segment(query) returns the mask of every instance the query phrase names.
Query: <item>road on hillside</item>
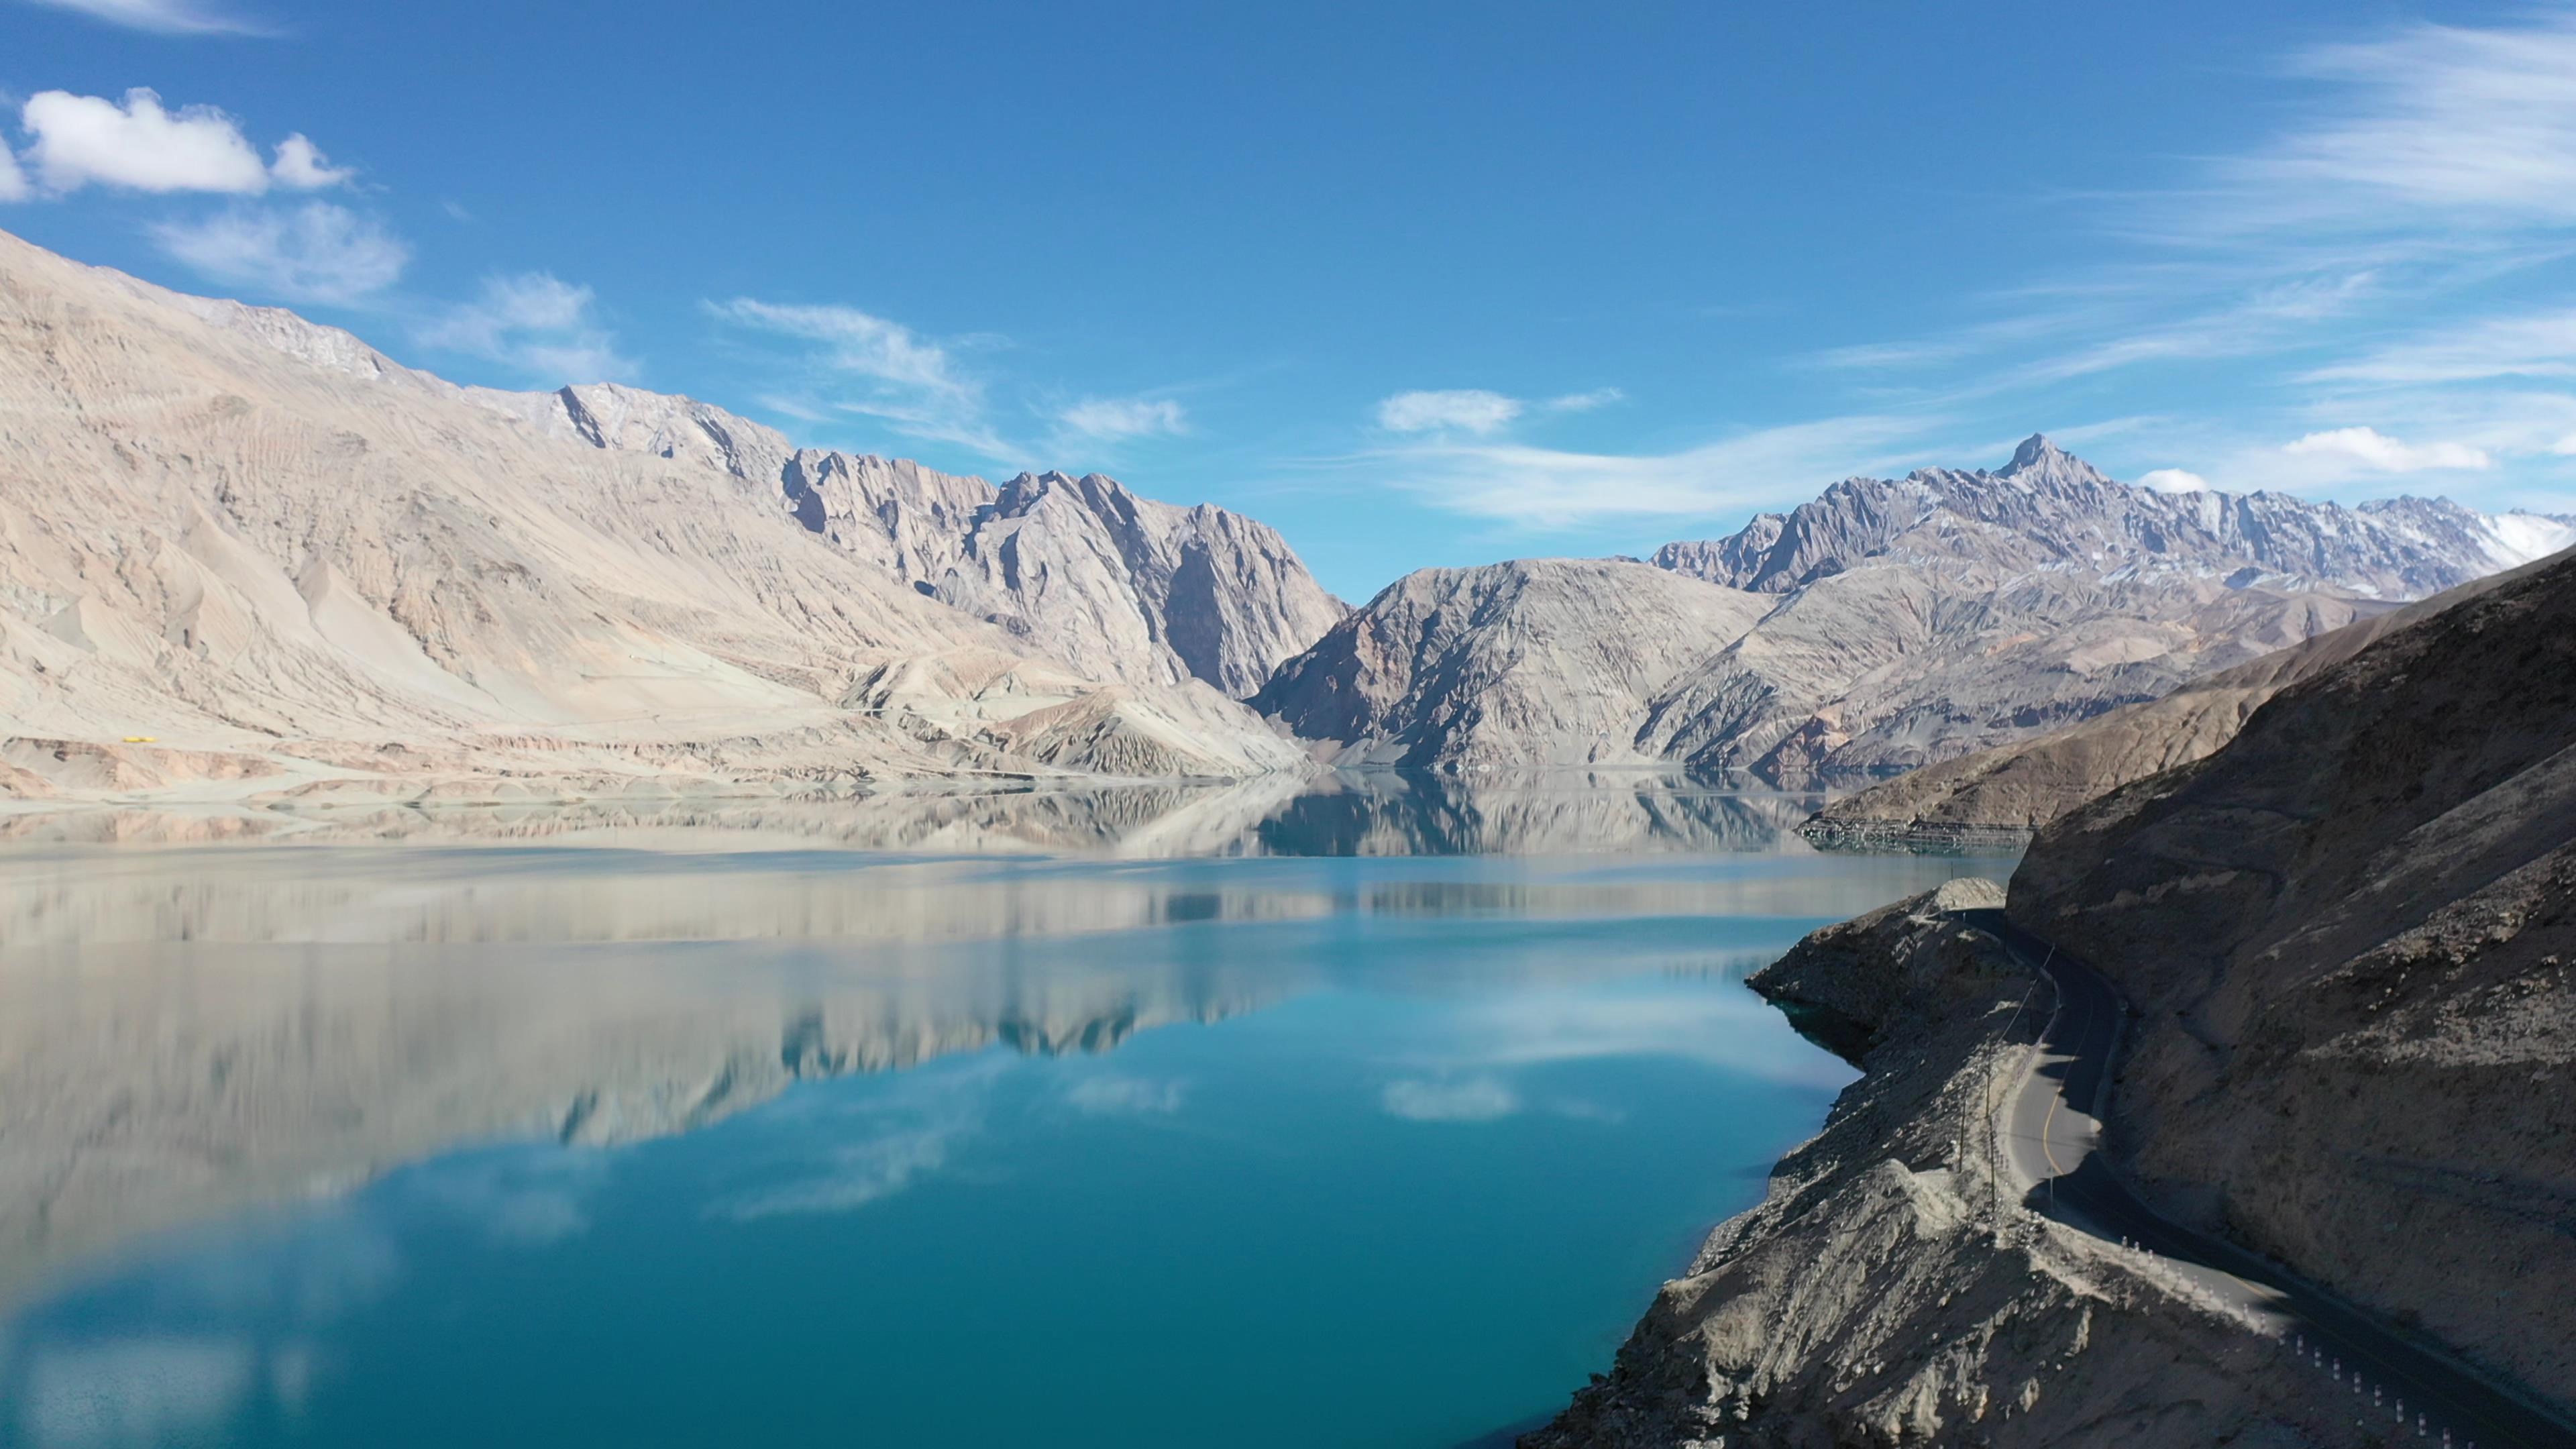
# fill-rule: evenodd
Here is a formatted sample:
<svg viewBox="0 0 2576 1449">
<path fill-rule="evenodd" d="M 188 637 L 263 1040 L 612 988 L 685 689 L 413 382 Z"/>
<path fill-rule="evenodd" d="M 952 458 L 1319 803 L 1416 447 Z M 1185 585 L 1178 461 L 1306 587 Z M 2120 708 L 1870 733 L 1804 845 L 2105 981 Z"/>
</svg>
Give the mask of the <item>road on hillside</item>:
<svg viewBox="0 0 2576 1449">
<path fill-rule="evenodd" d="M 2027 1205 L 2082 1231 L 2151 1254 L 2216 1298 L 2268 1321 L 2303 1349 L 2301 1370 L 2350 1385 L 2358 1442 L 2414 1440 L 2486 1449 L 2576 1449 L 2576 1425 L 2484 1377 L 2440 1349 L 2401 1333 L 2241 1247 L 2174 1224 L 2147 1207 L 2115 1173 L 2099 1148 L 2110 1066 L 2128 1009 L 2114 987 L 2090 967 L 2011 924 L 1998 909 L 1965 913 L 1969 923 L 1992 933 L 2054 989 L 2054 1006 L 2006 1103 L 1999 1124 L 2013 1171 L 2035 1184 Z"/>
</svg>

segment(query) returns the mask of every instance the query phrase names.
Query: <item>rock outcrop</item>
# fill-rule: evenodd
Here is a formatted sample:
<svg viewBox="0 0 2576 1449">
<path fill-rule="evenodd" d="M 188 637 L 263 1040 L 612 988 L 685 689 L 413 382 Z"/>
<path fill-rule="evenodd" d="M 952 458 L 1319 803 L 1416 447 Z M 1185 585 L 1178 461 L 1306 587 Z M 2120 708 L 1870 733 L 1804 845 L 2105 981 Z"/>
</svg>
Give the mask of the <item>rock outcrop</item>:
<svg viewBox="0 0 2576 1449">
<path fill-rule="evenodd" d="M 1334 626 L 1314 647 L 1287 663 L 1250 702 L 1341 763 L 1458 769 L 1653 763 L 1636 742 L 1653 703 L 1680 672 L 1744 634 L 1771 604 L 1767 599 L 1627 561 L 1525 560 L 1476 568 L 1423 570 L 1407 576 Z"/>
<path fill-rule="evenodd" d="M 2318 643 L 2330 659 L 2274 694 L 2214 753 L 2112 791 L 2045 826 L 2005 898 L 2012 920 L 2101 968 L 2135 1007 L 2108 1096 L 2104 1153 L 2166 1216 L 2250 1249 L 2564 1410 L 2576 1397 L 2576 935 L 2576 556 L 2548 560 L 2362 635 Z M 1865 1068 L 1817 1137 L 1782 1161 L 1764 1204 L 1719 1228 L 1685 1276 L 1667 1285 L 1615 1363 L 1529 1446 L 2350 1443 L 2355 1403 L 2340 1380 L 2300 1371 L 2278 1328 L 2243 1319 L 2160 1261 L 2023 1211 L 1996 1109 L 2022 1077 L 2031 978 L 1956 912 L 1997 897 L 1959 884 L 1817 933 L 1753 981 L 1807 1030 Z"/>
<path fill-rule="evenodd" d="M 0 235 L 0 721 L 12 793 L 272 790 L 356 780 L 399 794 L 439 782 L 573 779 L 612 791 L 643 776 L 713 785 L 997 773 L 1239 776 L 1299 765 L 1299 754 L 1235 702 L 1188 674 L 1084 672 L 802 527 L 772 484 L 750 482 L 784 440 L 700 405 L 606 388 L 533 399 L 461 389 L 390 362 L 349 336 L 279 312 L 179 296 Z"/>
<path fill-rule="evenodd" d="M 2076 807 L 2125 784 L 2203 758 L 2231 740 L 2255 710 L 2283 689 L 2335 666 L 2387 634 L 2550 563 L 2543 561 L 2457 587 L 2435 597 L 2322 634 L 2260 659 L 2189 682 L 2159 699 L 2122 708 L 2039 738 L 1933 764 L 1843 797 L 1820 810 L 1804 827 L 1809 839 L 1836 846 L 1948 849 L 1975 843 L 2017 841 Z"/>
<path fill-rule="evenodd" d="M 2042 829 L 2012 884 L 2011 917 L 2097 965 L 2142 1012 L 2114 1099 L 2113 1140 L 2169 1213 L 2276 1258 L 2391 1319 L 2414 1326 L 2563 1405 L 2576 1397 L 2576 923 L 2576 557 L 2534 569 L 2387 636 L 2272 699 L 2215 755 L 2112 792 Z"/>
<path fill-rule="evenodd" d="M 1196 678 L 1238 699 L 1255 692 L 1279 664 L 1313 643 L 1348 610 L 1318 584 L 1275 529 L 1213 505 L 1183 507 L 1146 499 L 1103 475 L 1023 474 L 997 487 L 979 477 L 944 474 L 909 461 L 794 447 L 774 431 L 703 403 L 608 384 L 542 394 L 478 394 L 479 399 L 554 435 L 718 467 L 764 489 L 801 525 L 924 594 L 1009 631 L 1023 646 L 1094 678 L 1167 686 Z"/>
<path fill-rule="evenodd" d="M 1924 470 L 1901 480 L 1848 479 L 1790 514 L 1760 516 L 1730 539 L 1666 546 L 1655 563 L 1770 603 L 1754 624 L 1730 637 L 1688 623 L 1653 646 L 1670 673 L 1600 741 L 1595 757 L 1660 761 L 1789 781 L 1920 767 L 2065 727 L 2233 666 L 2576 541 L 2576 524 L 2529 514 L 2492 518 L 2443 501 L 2397 500 L 2352 510 L 2278 495 L 2166 494 L 2120 484 L 2036 437 L 2000 471 Z M 1402 581 L 1277 676 L 1254 703 L 1337 757 L 1458 768 L 1565 753 L 1543 715 L 1528 739 L 1506 718 L 1464 735 L 1445 724 L 1479 708 L 1466 694 L 1495 671 L 1427 672 L 1395 692 L 1312 687 L 1316 677 L 1354 676 L 1352 639 L 1365 636 L 1376 659 L 1436 653 L 1423 600 L 1454 587 L 1449 570 Z M 1581 595 L 1616 577 L 1559 570 L 1515 585 L 1518 615 L 1561 620 L 1553 653 L 1515 668 L 1513 689 L 1526 696 L 1577 696 L 1634 689 L 1615 645 L 1582 646 L 1567 632 L 1591 622 L 1624 628 L 1617 612 Z"/>
<path fill-rule="evenodd" d="M 2321 1375 L 2294 1371 L 2288 1345 L 2245 1329 L 2157 1261 L 2119 1249 L 2025 1209 L 1996 1137 L 1994 1104 L 2021 1075 L 2032 1022 L 2022 1005 L 2034 979 L 1957 913 L 2001 903 L 1995 883 L 1965 880 L 1811 935 L 1753 984 L 1865 1072 L 1836 1102 L 1822 1132 L 1777 1165 L 1764 1203 L 1719 1227 L 1683 1276 L 1666 1285 L 1615 1361 L 1555 1422 L 1519 1441 L 1527 1449 L 1812 1449 L 1823 1445 L 1965 1444 L 2000 1446 L 2334 1443 L 2349 1426 L 2349 1407 Z"/>
<path fill-rule="evenodd" d="M 1784 594 L 1858 567 L 1913 566 L 1992 586 L 2024 574 L 2047 571 L 2092 575 L 2157 574 L 2260 580 L 2287 591 L 2322 590 L 2379 599 L 2419 598 L 2576 543 L 2576 522 L 2533 514 L 2484 515 L 2442 499 L 2397 498 L 2350 509 L 2276 493 L 2164 492 L 2120 483 L 2036 435 L 2000 470 L 1925 469 L 1898 480 L 1847 478 L 1791 513 L 1760 515 L 1728 540 L 1666 544 L 1652 562 L 1732 587 Z"/>
</svg>

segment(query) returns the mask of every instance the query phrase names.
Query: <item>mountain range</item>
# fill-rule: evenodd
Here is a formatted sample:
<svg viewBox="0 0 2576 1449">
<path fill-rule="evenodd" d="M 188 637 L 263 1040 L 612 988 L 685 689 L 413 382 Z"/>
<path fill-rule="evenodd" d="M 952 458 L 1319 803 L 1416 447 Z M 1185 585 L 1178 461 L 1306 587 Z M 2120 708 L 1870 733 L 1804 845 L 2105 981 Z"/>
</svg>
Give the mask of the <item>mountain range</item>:
<svg viewBox="0 0 2576 1449">
<path fill-rule="evenodd" d="M 521 395 L 453 386 L 289 313 L 183 296 L 0 239 L 0 705 L 0 787 L 18 793 L 614 794 L 636 788 L 729 790 L 923 776 L 1243 776 L 1298 766 L 1299 752 L 1230 697 L 1340 613 L 1273 531 L 1232 514 L 1142 501 L 1106 478 L 1023 477 L 999 488 L 902 464 L 792 448 L 770 430 L 698 403 L 605 387 Z"/>
<path fill-rule="evenodd" d="M 898 460 L 800 447 L 772 428 L 698 401 L 603 383 L 524 393 L 453 385 L 289 312 L 179 294 L 0 236 L 0 793 L 25 797 L 158 795 L 233 800 L 570 799 L 801 791 L 916 778 L 1241 778 L 1332 763 L 1465 771 L 1528 766 L 1677 767 L 1798 782 L 1947 762 L 2167 695 L 2181 685 L 2576 541 L 2570 521 L 2404 498 L 2350 508 L 2277 494 L 2165 493 L 2120 483 L 2035 436 L 2003 468 L 1849 479 L 1721 540 L 1669 543 L 1650 560 L 1527 560 L 1409 574 L 1354 611 L 1325 592 L 1274 529 L 1222 508 L 1163 504 L 1098 474 L 1026 473 L 998 484 Z"/>
<path fill-rule="evenodd" d="M 1439 768 L 1668 763 L 1786 780 L 1907 769 L 2028 737 L 2173 690 L 2178 684 L 2575 543 L 2576 523 L 2535 514 L 2485 515 L 2444 500 L 2398 499 L 2352 508 L 2277 494 L 2166 493 L 2118 482 L 2035 436 L 1998 471 L 1919 470 L 1900 480 L 1850 478 L 1789 513 L 1761 515 L 1726 540 L 1667 544 L 1648 566 L 1527 561 L 1409 576 L 1333 627 L 1307 655 L 1287 662 L 1252 702 L 1337 761 Z"/>
</svg>

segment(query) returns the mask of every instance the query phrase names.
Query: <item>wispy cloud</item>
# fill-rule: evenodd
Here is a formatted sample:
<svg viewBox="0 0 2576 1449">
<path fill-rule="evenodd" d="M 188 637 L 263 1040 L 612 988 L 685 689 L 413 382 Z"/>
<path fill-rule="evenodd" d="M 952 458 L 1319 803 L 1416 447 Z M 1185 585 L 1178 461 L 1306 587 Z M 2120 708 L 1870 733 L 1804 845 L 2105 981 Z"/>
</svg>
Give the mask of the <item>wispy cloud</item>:
<svg viewBox="0 0 2576 1449">
<path fill-rule="evenodd" d="M 273 161 L 264 162 L 236 119 L 215 107 L 189 106 L 169 111 L 154 91 L 137 87 L 119 101 L 55 90 L 37 93 L 21 107 L 21 125 L 32 138 L 23 157 L 44 191 L 61 196 L 90 185 L 153 193 L 200 192 L 258 196 L 274 188 L 310 190 L 345 184 L 353 171 L 330 166 L 320 149 L 301 133 L 290 135 L 276 147 Z"/>
<path fill-rule="evenodd" d="M 30 188 L 24 173 L 15 156 L 5 144 L 0 144 L 0 203 L 21 200 L 29 195 Z"/>
<path fill-rule="evenodd" d="M 1617 387 L 1604 387 L 1534 402 L 1483 389 L 1420 390 L 1397 393 L 1379 402 L 1373 412 L 1378 427 L 1388 432 L 1410 434 L 1435 433 L 1491 437 L 1531 412 L 1582 413 L 1625 400 L 1625 393 Z"/>
<path fill-rule="evenodd" d="M 1157 1080 L 1105 1072 L 1080 1078 L 1066 1093 L 1067 1103 L 1088 1115 L 1170 1115 L 1179 1111 L 1185 1098 L 1185 1085 L 1178 1080 Z"/>
<path fill-rule="evenodd" d="M 854 1100 L 826 1098 L 799 1105 L 783 1102 L 764 1109 L 745 1130 L 776 1139 L 792 1161 L 791 1174 L 721 1196 L 707 1207 L 708 1216 L 744 1222 L 785 1215 L 845 1212 L 898 1194 L 947 1167 L 953 1151 L 985 1130 L 991 1087 L 1012 1063 L 990 1055 L 919 1069 Z"/>
<path fill-rule="evenodd" d="M 813 381 L 832 407 L 879 419 L 914 438 L 960 444 L 988 457 L 1019 463 L 1027 451 L 1006 441 L 991 423 L 984 384 L 961 367 L 948 348 L 901 324 L 849 306 L 771 303 L 749 297 L 705 304 L 712 315 L 741 326 L 818 345 L 810 360 L 821 373 Z"/>
<path fill-rule="evenodd" d="M 411 257 L 408 247 L 379 223 L 332 204 L 313 202 L 296 208 L 237 207 L 197 221 L 157 223 L 150 232 L 160 250 L 207 278 L 289 301 L 349 306 L 383 291 L 398 280 Z"/>
<path fill-rule="evenodd" d="M 1615 387 L 1602 387 L 1581 392 L 1562 395 L 1549 399 L 1544 405 L 1549 411 L 1565 413 L 1583 413 L 1624 401 L 1627 396 L 1622 389 Z"/>
<path fill-rule="evenodd" d="M 269 35 L 277 33 L 271 25 L 197 0 L 22 0 L 28 4 L 80 13 L 126 28 L 167 35 Z"/>
<path fill-rule="evenodd" d="M 2329 83 L 2331 95 L 2305 122 L 2255 154 L 2221 165 L 2217 218 L 2235 227 L 2335 227 L 2367 232 L 2424 227 L 2447 232 L 2467 228 L 2563 226 L 2576 221 L 2576 23 L 2553 15 L 2531 24 L 2486 30 L 2416 23 L 2364 41 L 2316 47 L 2292 58 L 2292 73 Z"/>
<path fill-rule="evenodd" d="M 595 316 L 593 290 L 540 272 L 487 277 L 476 300 L 448 307 L 415 329 L 416 338 L 424 345 L 501 362 L 549 383 L 600 381 L 631 375 L 635 365 L 616 351 L 614 338 Z"/>
<path fill-rule="evenodd" d="M 1058 410 L 1055 421 L 1064 429 L 1082 437 L 1101 442 L 1116 442 L 1143 437 L 1176 435 L 1188 432 L 1187 414 L 1180 403 L 1167 399 L 1129 398 L 1109 399 L 1087 398 Z"/>
<path fill-rule="evenodd" d="M 1404 1079 L 1388 1083 L 1381 1092 L 1381 1104 L 1389 1115 L 1420 1122 L 1477 1122 L 1497 1120 L 1520 1111 L 1520 1098 L 1507 1084 L 1492 1076 L 1478 1076 L 1459 1081 Z"/>
<path fill-rule="evenodd" d="M 2476 381 L 2512 377 L 2553 378 L 2576 377 L 2576 310 L 2560 310 L 2539 314 L 2492 318 L 2461 326 L 2439 328 L 2402 342 L 2383 345 L 2352 359 L 2308 372 L 2305 381 L 2381 384 L 2416 384 Z"/>
<path fill-rule="evenodd" d="M 1525 405 L 1517 399 L 1484 389 L 1409 391 L 1390 396 L 1379 403 L 1374 413 L 1380 428 L 1399 433 L 1451 431 L 1483 436 L 1497 432 L 1522 414 Z"/>
<path fill-rule="evenodd" d="M 2287 119 L 2269 136 L 2230 154 L 2197 161 L 2170 188 L 2086 198 L 2101 261 L 1982 299 L 1987 314 L 1925 335 L 1871 340 L 1810 355 L 1808 364 L 1851 374 L 1872 406 L 1990 412 L 1998 401 L 2064 399 L 2068 388 L 2225 362 L 2245 390 L 2241 412 L 2195 423 L 2166 419 L 2134 440 L 2163 455 L 2148 478 L 2165 488 L 2379 489 L 2420 474 L 2487 475 L 2481 493 L 2511 492 L 2513 479 L 2565 479 L 2546 449 L 2568 435 L 2569 399 L 2534 388 L 2576 376 L 2576 311 L 2528 307 L 2481 317 L 2464 303 L 2509 280 L 2534 278 L 2576 246 L 2576 19 L 2562 13 L 2486 29 L 2420 24 L 2384 26 L 2281 58 Z M 2510 398 L 2476 399 L 2503 384 L 2521 389 Z"/>
<path fill-rule="evenodd" d="M 1927 419 L 1862 415 L 1750 431 L 1681 452 L 1656 455 L 1586 454 L 1514 444 L 1435 443 L 1369 454 L 1371 464 L 1391 468 L 1404 485 L 1438 508 L 1539 529 L 1576 526 L 1616 519 L 1717 517 L 1812 496 L 1819 481 L 1889 464 L 1888 445 L 1923 432 Z"/>
</svg>

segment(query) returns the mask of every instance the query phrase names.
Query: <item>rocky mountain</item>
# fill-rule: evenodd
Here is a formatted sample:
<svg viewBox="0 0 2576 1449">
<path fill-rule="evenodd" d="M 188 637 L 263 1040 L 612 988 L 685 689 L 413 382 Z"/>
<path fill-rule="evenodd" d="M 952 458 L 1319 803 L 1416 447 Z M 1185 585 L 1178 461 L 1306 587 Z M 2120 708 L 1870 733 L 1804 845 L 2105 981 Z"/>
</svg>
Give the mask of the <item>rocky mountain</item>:
<svg viewBox="0 0 2576 1449">
<path fill-rule="evenodd" d="M 2011 918 L 2098 966 L 2139 1010 L 2117 1087 L 2111 1131 L 2133 1172 L 2172 1216 L 2229 1236 L 2561 1403 L 2576 1403 L 2576 1187 L 2576 742 L 2576 558 L 2563 558 L 2431 615 L 2276 695 L 2215 755 L 2113 791 L 2043 828 L 2011 884 Z"/>
<path fill-rule="evenodd" d="M 1766 605 L 1749 627 L 1730 634 L 1689 622 L 1652 643 L 1658 667 L 1641 693 L 1613 643 L 1580 637 L 1597 620 L 1619 628 L 1619 606 L 1596 596 L 1633 573 L 1557 570 L 1514 589 L 1515 618 L 1547 621 L 1549 651 L 1512 653 L 1494 630 L 1436 644 L 1423 601 L 1448 587 L 1445 571 L 1402 580 L 1278 674 L 1253 703 L 1338 759 L 1464 768 L 1565 758 L 1556 721 L 1490 710 L 1456 691 L 1506 679 L 1517 697 L 1543 701 L 1620 692 L 1642 701 L 1634 712 L 1597 720 L 1593 760 L 1661 761 L 1787 780 L 1911 768 L 2019 740 L 2165 694 L 2192 677 L 2231 667 L 2576 540 L 2576 524 L 2527 514 L 2492 518 L 2445 502 L 2403 499 L 2353 510 L 2279 495 L 2166 494 L 2119 483 L 2035 436 L 1999 471 L 1922 470 L 1901 480 L 1848 479 L 1791 513 L 1761 516 L 1728 540 L 1667 545 L 1655 564 Z M 1487 657 L 1413 675 L 1396 691 L 1309 688 L 1315 678 L 1359 678 L 1359 640 L 1372 661 L 1483 649 Z"/>
<path fill-rule="evenodd" d="M 2126 1007 L 2102 1092 L 2101 1160 L 2060 1171 L 2137 1188 L 2161 1214 L 2335 1292 L 2400 1337 L 2463 1357 L 2509 1400 L 2565 1422 L 2576 1401 L 2576 1192 L 2576 629 L 2576 553 L 2334 639 L 2213 753 L 2106 793 L 2044 827 L 2005 891 L 1965 881 L 1815 933 L 1750 983 L 1863 1070 L 1816 1137 L 1781 1160 L 1762 1204 L 1721 1226 L 1564 1415 L 1520 1442 L 1532 1449 L 1643 1449 L 1681 1444 L 2312 1444 L 2437 1438 L 2383 1399 L 2391 1370 L 2369 1362 L 2373 1394 L 2289 1320 L 2119 1230 L 2066 1215 L 2026 1172 L 2028 1115 L 2003 1108 L 2048 1074 L 2032 1038 L 2049 992 L 1980 918 L 1992 908 L 2108 977 Z"/>
<path fill-rule="evenodd" d="M 614 793 L 649 778 L 657 789 L 965 774 L 1241 775 L 1295 765 L 1296 751 L 1205 683 L 1087 674 L 817 535 L 755 473 L 780 440 L 697 405 L 601 392 L 541 402 L 461 389 L 388 361 L 350 336 L 277 312 L 180 296 L 0 238 L 0 789 L 20 794 L 178 789 L 235 795 L 355 787 L 397 794 L 559 788 Z"/>
<path fill-rule="evenodd" d="M 1284 665 L 1250 702 L 1343 763 L 1452 768 L 1640 764 L 1652 760 L 1636 743 L 1651 704 L 1686 668 L 1743 635 L 1771 604 L 1768 599 L 1628 561 L 1526 560 L 1475 568 L 1422 570 L 1407 576 L 1334 626 L 1314 647 Z"/>
<path fill-rule="evenodd" d="M 2037 1449 L 2069 1445 L 2312 1445 L 2378 1442 L 2356 1431 L 2350 1391 L 2278 1336 L 2217 1308 L 2193 1279 L 2166 1263 L 2034 1212 L 2008 1162 L 1994 1106 L 2027 1077 L 2030 973 L 1965 916 L 2003 901 L 1995 882 L 1961 880 L 1813 934 L 1750 983 L 1865 1073 L 1838 1098 L 1822 1131 L 1779 1161 L 1761 1204 L 1718 1227 L 1682 1275 L 1665 1284 L 1611 1365 L 1555 1421 L 1518 1441 L 1526 1449 L 1671 1449 L 1675 1446 L 1969 1445 Z"/>
<path fill-rule="evenodd" d="M 601 447 L 696 460 L 776 492 L 779 505 L 799 523 L 928 596 L 1006 629 L 1033 650 L 1095 678 L 1168 685 L 1196 678 L 1238 698 L 1253 693 L 1280 663 L 1310 645 L 1348 610 L 1318 585 L 1283 539 L 1267 525 L 1207 504 L 1186 508 L 1146 499 L 1102 475 L 1023 474 L 997 487 L 978 477 L 943 474 L 908 461 L 797 448 L 773 430 L 694 401 L 602 383 L 535 395 L 480 394 L 486 404 L 527 419 L 541 430 Z"/>
<path fill-rule="evenodd" d="M 2316 636 L 2257 660 L 2189 682 L 2160 699 L 2127 706 L 2051 734 L 1927 766 L 1843 797 L 1822 808 L 1803 828 L 1809 838 L 1824 844 L 1942 849 L 1985 839 L 2019 838 L 2098 796 L 2136 780 L 2203 758 L 2232 739 L 2250 716 L 2281 690 L 2338 665 L 2386 635 L 2567 556 L 2563 553 Z"/>
<path fill-rule="evenodd" d="M 1851 477 L 1787 514 L 1760 514 L 1727 540 L 1666 544 L 1652 562 L 1732 587 L 1783 594 L 1862 566 L 1913 565 L 1961 582 L 1997 586 L 2034 571 L 2113 577 L 2168 574 L 2229 579 L 2237 588 L 2258 582 L 2285 592 L 2328 591 L 2378 599 L 2417 599 L 2576 543 L 2576 522 L 2528 513 L 2490 517 L 2442 499 L 2397 498 L 2350 509 L 2276 493 L 2164 492 L 2120 483 L 2035 435 L 1999 470 L 1925 469 L 1898 480 Z"/>
</svg>

